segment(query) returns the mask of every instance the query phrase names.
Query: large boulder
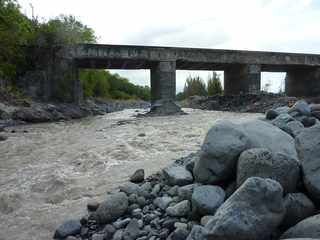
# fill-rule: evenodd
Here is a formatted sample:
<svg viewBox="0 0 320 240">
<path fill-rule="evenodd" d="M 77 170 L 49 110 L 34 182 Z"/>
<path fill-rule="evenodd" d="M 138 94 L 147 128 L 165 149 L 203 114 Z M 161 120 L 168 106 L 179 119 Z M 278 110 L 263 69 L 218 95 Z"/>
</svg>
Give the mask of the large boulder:
<svg viewBox="0 0 320 240">
<path fill-rule="evenodd" d="M 240 128 L 240 125 L 227 121 L 218 121 L 209 131 L 206 136 L 204 142 L 202 146 L 199 160 L 195 162 L 194 171 L 195 181 L 208 184 L 214 184 L 227 179 L 234 173 L 236 166 L 237 159 L 241 152 L 249 148 L 250 146 L 250 142 L 248 138 L 245 134 Z"/>
<path fill-rule="evenodd" d="M 253 177 L 246 180 L 244 184 L 228 199 L 224 203 L 217 211 L 213 218 L 208 223 L 205 227 L 207 233 L 205 233 L 207 240 L 213 240 L 217 239 L 232 240 L 236 239 L 241 240 L 264 240 L 269 239 L 281 222 L 285 213 L 285 208 L 283 202 L 283 190 L 280 184 L 274 180 L 255 177 Z"/>
<path fill-rule="evenodd" d="M 64 239 L 68 237 L 69 236 L 75 236 L 80 233 L 81 229 L 81 225 L 79 220 L 67 220 L 61 225 L 56 230 L 53 238 L 56 239 Z"/>
<path fill-rule="evenodd" d="M 104 202 L 101 203 L 98 208 L 96 212 L 97 221 L 101 224 L 110 223 L 110 222 L 115 220 L 120 217 L 127 211 L 128 207 L 128 198 L 126 194 L 122 192 L 118 192 L 120 193 L 116 193 L 108 195 Z"/>
<path fill-rule="evenodd" d="M 203 185 L 204 186 L 199 186 L 194 189 L 192 196 L 192 210 L 195 215 L 198 216 L 213 215 L 223 202 L 225 198 L 225 194 L 223 189 L 222 188 L 217 186 Z"/>
<path fill-rule="evenodd" d="M 281 239 L 300 238 L 316 238 L 316 239 L 320 238 L 320 214 L 313 216 L 306 219 L 305 219 L 289 229 L 281 236 Z"/>
<path fill-rule="evenodd" d="M 286 208 L 286 212 L 285 216 L 281 225 L 284 229 L 289 229 L 287 228 L 291 227 L 306 218 L 311 216 L 315 213 L 316 209 L 312 201 L 306 196 L 302 193 L 290 193 L 288 194 L 287 194 L 284 200 L 285 208 Z"/>
<path fill-rule="evenodd" d="M 269 123 L 259 120 L 254 120 L 239 124 L 236 124 L 229 121 L 219 121 L 209 130 L 202 146 L 199 160 L 195 162 L 194 173 L 195 181 L 207 184 L 217 184 L 231 178 L 235 175 L 236 167 L 239 155 L 244 151 L 251 148 L 266 148 L 275 153 L 282 153 L 297 159 L 297 154 L 295 149 L 294 140 L 291 136 Z"/>
<path fill-rule="evenodd" d="M 305 129 L 302 133 L 297 136 L 296 141 L 296 147 L 302 167 L 304 184 L 309 194 L 314 201 L 318 204 L 320 203 L 320 125 L 316 125 L 313 127 Z"/>
<path fill-rule="evenodd" d="M 173 186 L 175 185 L 184 186 L 182 185 L 187 185 L 193 182 L 193 178 L 192 174 L 183 166 L 173 165 L 163 169 L 163 174 L 167 181 L 169 185 Z"/>
<path fill-rule="evenodd" d="M 286 193 L 295 191 L 300 175 L 300 166 L 298 160 L 291 157 L 282 153 L 272 153 L 269 149 L 263 148 L 254 148 L 245 151 L 241 154 L 238 161 L 237 174 L 237 187 L 241 186 L 245 181 L 247 179 L 251 177 L 255 177 L 270 178 L 277 181 L 281 184 L 283 188 Z"/>
<path fill-rule="evenodd" d="M 299 113 L 300 115 L 309 116 L 311 115 L 311 110 L 310 106 L 307 102 L 303 100 L 300 100 L 298 101 L 293 105 L 289 111 L 290 115 L 291 114 L 295 112 Z"/>
</svg>

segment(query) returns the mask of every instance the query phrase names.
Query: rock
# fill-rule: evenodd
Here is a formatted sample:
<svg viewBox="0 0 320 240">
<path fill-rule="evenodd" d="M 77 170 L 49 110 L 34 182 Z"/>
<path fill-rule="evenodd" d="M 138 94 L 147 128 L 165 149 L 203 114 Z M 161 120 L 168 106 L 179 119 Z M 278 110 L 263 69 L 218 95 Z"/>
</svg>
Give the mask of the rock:
<svg viewBox="0 0 320 240">
<path fill-rule="evenodd" d="M 114 222 L 113 225 L 116 229 L 118 229 L 126 227 L 127 225 L 131 220 L 130 218 L 126 218 L 122 220 L 119 219 Z"/>
<path fill-rule="evenodd" d="M 112 239 L 113 240 L 123 240 L 123 229 L 119 229 L 121 230 L 117 230 L 114 235 Z"/>
<path fill-rule="evenodd" d="M 87 205 L 87 207 L 88 211 L 96 211 L 97 210 L 99 206 L 99 202 L 93 201 L 91 203 L 90 201 Z"/>
<path fill-rule="evenodd" d="M 109 195 L 108 195 L 105 201 L 101 203 L 96 211 L 96 213 L 97 221 L 101 224 L 108 223 L 115 220 L 120 217 L 127 211 L 128 205 L 128 198 L 125 193 L 119 192 L 121 193 L 117 193 Z"/>
<path fill-rule="evenodd" d="M 163 173 L 165 177 L 168 182 L 168 184 L 172 186 L 176 185 L 183 186 L 189 184 L 193 182 L 193 177 L 191 173 L 184 167 L 182 166 L 177 166 L 173 165 L 168 167 L 163 170 Z"/>
<path fill-rule="evenodd" d="M 81 225 L 79 220 L 70 220 L 66 221 L 56 229 L 53 239 L 64 239 L 68 237 L 69 236 L 75 236 L 78 234 L 80 234 L 81 229 Z"/>
<path fill-rule="evenodd" d="M 168 240 L 186 240 L 186 237 L 187 239 L 189 232 L 185 229 L 179 228 L 177 229 L 173 232 L 171 233 L 167 239 Z"/>
<path fill-rule="evenodd" d="M 239 125 L 233 123 L 228 121 L 222 120 L 224 121 L 217 121 L 213 127 L 209 130 L 205 138 L 204 142 L 202 146 L 199 160 L 195 162 L 194 171 L 193 170 L 194 176 L 196 181 L 206 184 L 215 184 L 227 179 L 233 174 L 236 166 L 237 159 L 241 152 L 249 148 L 250 144 L 249 140 L 243 132 L 239 129 Z"/>
<path fill-rule="evenodd" d="M 159 197 L 154 200 L 154 205 L 158 207 L 163 210 L 165 210 L 168 206 L 173 200 L 171 197 Z"/>
<path fill-rule="evenodd" d="M 1 135 L 0 136 L 0 143 L 1 141 L 5 141 L 9 138 L 7 136 Z"/>
<path fill-rule="evenodd" d="M 202 226 L 196 225 L 192 227 L 192 229 L 186 240 L 205 240 L 204 236 L 204 232 L 205 230 Z"/>
<path fill-rule="evenodd" d="M 317 121 L 315 117 L 304 117 L 301 119 L 301 123 L 302 123 L 304 127 L 310 127 L 316 124 Z"/>
<path fill-rule="evenodd" d="M 282 221 L 285 211 L 282 195 L 284 194 L 281 186 L 277 181 L 257 177 L 253 177 L 246 180 L 242 186 L 228 199 L 223 203 L 214 216 L 205 227 L 206 231 L 205 236 L 207 240 L 215 239 L 234 240 L 232 239 L 247 240 L 265 240 L 270 239 L 270 237 Z"/>
<path fill-rule="evenodd" d="M 270 178 L 277 181 L 282 185 L 283 189 L 286 193 L 295 191 L 300 175 L 300 168 L 298 160 L 281 153 L 274 154 L 270 150 L 263 148 L 254 148 L 242 152 L 239 158 L 237 170 L 237 187 L 241 186 L 247 178 L 253 177 Z"/>
<path fill-rule="evenodd" d="M 237 182 L 235 181 L 233 181 L 226 187 L 225 192 L 225 199 L 229 198 L 237 189 Z"/>
<path fill-rule="evenodd" d="M 190 184 L 179 188 L 178 191 L 178 193 L 179 199 L 184 200 L 190 200 L 191 202 L 192 195 L 195 187 L 199 186 L 199 184 Z"/>
<path fill-rule="evenodd" d="M 285 128 L 285 130 L 283 129 L 285 131 L 293 137 L 295 138 L 298 135 L 304 130 L 304 126 L 301 122 L 297 121 L 292 121 L 288 123 L 287 124 Z"/>
<path fill-rule="evenodd" d="M 267 111 L 266 114 L 266 119 L 269 120 L 273 120 L 274 119 L 279 115 L 278 112 L 277 112 L 273 109 L 271 109 Z"/>
<path fill-rule="evenodd" d="M 302 100 L 297 101 L 294 105 L 293 105 L 289 111 L 289 113 L 297 112 L 302 115 L 306 116 L 310 116 L 311 114 L 311 109 L 309 105 L 306 101 Z"/>
<path fill-rule="evenodd" d="M 319 232 L 320 226 L 320 214 L 307 218 L 300 222 L 295 225 L 286 231 L 281 237 L 281 239 L 300 238 L 313 238 L 317 239 L 320 238 L 320 230 Z"/>
<path fill-rule="evenodd" d="M 296 146 L 302 168 L 304 184 L 313 201 L 319 204 L 320 200 L 320 125 L 316 125 L 316 126 L 306 129 L 300 134 L 296 138 Z"/>
<path fill-rule="evenodd" d="M 291 227 L 304 219 L 309 217 L 313 215 L 315 213 L 316 209 L 314 205 L 310 199 L 302 193 L 289 193 L 291 194 L 287 194 L 284 200 L 284 204 L 286 209 L 286 213 L 282 223 L 281 226 L 287 230 L 290 226 Z"/>
<path fill-rule="evenodd" d="M 204 184 L 218 184 L 233 177 L 235 174 L 238 157 L 244 151 L 251 148 L 266 148 L 275 153 L 283 153 L 293 157 L 293 158 L 297 158 L 297 154 L 295 149 L 294 140 L 292 137 L 273 125 L 260 120 L 254 120 L 239 124 L 235 124 L 228 121 L 218 121 L 209 131 L 202 146 L 202 152 L 199 161 L 195 162 L 194 173 L 195 180 Z"/>
<path fill-rule="evenodd" d="M 284 113 L 279 115 L 275 118 L 275 119 L 271 121 L 272 124 L 278 127 L 283 130 L 288 123 L 292 121 L 295 121 L 295 119 L 290 115 L 286 113 Z"/>
<path fill-rule="evenodd" d="M 213 215 L 223 202 L 225 198 L 225 194 L 223 189 L 221 187 L 215 186 L 205 185 L 203 186 L 199 186 L 194 189 L 192 196 L 192 210 L 193 212 L 196 216 Z"/>
<path fill-rule="evenodd" d="M 274 109 L 278 114 L 279 115 L 283 113 L 287 113 L 291 110 L 290 109 L 288 106 L 284 106 L 282 107 L 278 107 Z"/>
<path fill-rule="evenodd" d="M 132 219 L 128 225 L 126 227 L 123 234 L 123 239 L 126 240 L 132 240 L 136 239 L 139 235 L 139 231 L 140 232 L 138 220 L 134 219 Z"/>
<path fill-rule="evenodd" d="M 119 187 L 120 191 L 126 193 L 129 197 L 129 195 L 134 194 L 139 195 L 141 191 L 139 185 L 131 182 L 128 182 Z"/>
<path fill-rule="evenodd" d="M 92 240 L 104 240 L 104 234 L 93 234 L 92 236 Z"/>
<path fill-rule="evenodd" d="M 134 183 L 139 183 L 144 181 L 145 175 L 144 169 L 139 169 L 130 177 L 130 181 Z"/>
<path fill-rule="evenodd" d="M 213 215 L 206 215 L 208 216 L 203 216 L 200 221 L 201 225 L 204 226 L 213 218 Z"/>
<path fill-rule="evenodd" d="M 190 202 L 187 200 L 185 200 L 173 206 L 167 208 L 166 211 L 167 214 L 172 217 L 182 217 L 186 216 L 190 213 L 191 209 Z"/>
</svg>

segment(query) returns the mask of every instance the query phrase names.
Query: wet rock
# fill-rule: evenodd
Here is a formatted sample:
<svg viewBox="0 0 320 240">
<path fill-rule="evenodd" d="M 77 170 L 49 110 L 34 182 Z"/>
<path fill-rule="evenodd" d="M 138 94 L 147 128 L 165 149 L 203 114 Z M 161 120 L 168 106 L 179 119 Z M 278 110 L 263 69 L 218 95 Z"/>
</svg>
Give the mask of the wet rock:
<svg viewBox="0 0 320 240">
<path fill-rule="evenodd" d="M 294 105 L 293 105 L 289 111 L 290 114 L 296 112 L 297 112 L 302 115 L 306 116 L 310 116 L 311 114 L 311 109 L 309 105 L 306 101 L 302 100 L 297 101 Z"/>
<path fill-rule="evenodd" d="M 232 239 L 247 240 L 264 240 L 269 239 L 272 234 L 280 224 L 285 213 L 285 210 L 282 197 L 283 193 L 281 185 L 274 180 L 255 177 L 253 177 L 246 180 L 244 184 L 228 199 L 223 204 L 217 211 L 214 216 L 205 227 L 207 232 L 205 236 L 207 240 L 215 239 L 234 240 Z"/>
<path fill-rule="evenodd" d="M 167 208 L 166 211 L 167 214 L 172 217 L 182 217 L 186 216 L 190 213 L 191 209 L 190 202 L 187 200 L 185 200 L 173 206 Z"/>
<path fill-rule="evenodd" d="M 284 204 L 286 209 L 286 213 L 282 223 L 281 226 L 286 229 L 293 226 L 304 219 L 309 217 L 313 215 L 315 213 L 316 209 L 314 205 L 310 199 L 302 193 L 289 193 L 291 194 L 287 194 L 284 200 Z"/>
<path fill-rule="evenodd" d="M 315 117 L 304 117 L 301 119 L 301 123 L 302 123 L 304 127 L 310 127 L 316 124 L 317 121 Z"/>
<path fill-rule="evenodd" d="M 247 178 L 253 177 L 270 178 L 279 182 L 282 186 L 285 192 L 291 192 L 295 191 L 300 175 L 300 168 L 298 160 L 284 154 L 278 153 L 273 154 L 270 150 L 263 148 L 254 148 L 242 152 L 239 158 L 237 170 L 237 187 L 241 186 Z"/>
<path fill-rule="evenodd" d="M 281 239 L 300 238 L 313 238 L 317 239 L 320 238 L 320 230 L 319 232 L 320 226 L 320 214 L 313 216 L 303 220 L 292 227 L 285 232 L 281 237 Z"/>
<path fill-rule="evenodd" d="M 96 211 L 97 210 L 99 206 L 99 202 L 93 201 L 91 203 L 90 201 L 87 205 L 87 207 L 88 211 Z"/>
<path fill-rule="evenodd" d="M 7 136 L 1 135 L 0 136 L 0 143 L 1 141 L 5 141 L 9 138 Z"/>
<path fill-rule="evenodd" d="M 114 235 L 112 239 L 113 240 L 123 240 L 123 229 L 119 229 L 121 230 L 117 230 Z"/>
<path fill-rule="evenodd" d="M 65 221 L 62 225 L 59 226 L 55 232 L 54 237 L 54 239 L 64 239 L 68 237 L 69 236 L 75 236 L 78 234 L 80 234 L 81 229 L 81 225 L 79 220 L 67 220 L 69 221 Z"/>
<path fill-rule="evenodd" d="M 168 167 L 163 170 L 163 173 L 168 182 L 168 184 L 172 186 L 177 185 L 181 186 L 189 184 L 193 182 L 193 177 L 191 173 L 184 167 L 182 166 L 177 166 L 173 165 Z"/>
<path fill-rule="evenodd" d="M 123 234 L 123 239 L 126 240 L 134 240 L 139 236 L 139 232 L 140 232 L 138 220 L 134 219 L 132 219 L 128 225 L 126 227 Z"/>
<path fill-rule="evenodd" d="M 130 218 L 126 218 L 122 220 L 119 219 L 113 223 L 113 226 L 118 229 L 123 228 L 132 220 Z"/>
<path fill-rule="evenodd" d="M 178 191 L 178 193 L 179 199 L 184 200 L 190 200 L 191 202 L 192 195 L 195 187 L 199 186 L 199 184 L 190 184 L 179 188 Z"/>
<path fill-rule="evenodd" d="M 144 169 L 139 169 L 130 177 L 130 181 L 134 183 L 139 183 L 144 181 L 145 175 Z"/>
<path fill-rule="evenodd" d="M 278 112 L 277 112 L 273 109 L 271 109 L 267 111 L 266 114 L 266 119 L 269 120 L 273 120 L 274 119 L 279 115 Z"/>
<path fill-rule="evenodd" d="M 130 182 L 128 182 L 119 187 L 120 191 L 126 193 L 129 197 L 129 195 L 134 194 L 139 195 L 141 191 L 140 190 L 140 186 L 137 184 Z"/>
<path fill-rule="evenodd" d="M 220 182 L 229 178 L 234 172 L 236 165 L 237 159 L 241 152 L 249 148 L 250 144 L 249 140 L 241 130 L 239 130 L 239 127 L 240 126 L 228 121 L 218 121 L 209 131 L 206 136 L 203 144 L 201 148 L 200 158 L 195 164 L 193 173 L 196 181 L 206 184 L 214 184 Z"/>
<path fill-rule="evenodd" d="M 100 204 L 96 212 L 97 220 L 100 224 L 104 223 L 108 223 L 120 217 L 127 211 L 128 205 L 128 198 L 125 193 L 119 192 L 121 193 L 117 193 L 109 195 L 108 195 L 105 201 Z"/>
<path fill-rule="evenodd" d="M 303 172 L 303 178 L 304 184 L 306 188 L 312 199 L 316 202 L 320 202 L 320 160 L 319 162 L 320 156 L 320 124 L 310 128 L 305 129 L 302 133 L 297 136 L 296 141 L 296 146 Z"/>
<path fill-rule="evenodd" d="M 200 216 L 209 215 L 213 215 L 223 202 L 225 198 L 225 194 L 223 189 L 221 187 L 215 186 L 205 185 L 203 186 L 199 186 L 194 189 L 192 196 L 192 210 L 195 215 Z"/>
<path fill-rule="evenodd" d="M 104 238 L 104 234 L 93 234 L 92 236 L 92 240 L 106 240 Z"/>
<path fill-rule="evenodd" d="M 200 221 L 201 225 L 204 226 L 213 218 L 213 215 L 206 215 L 208 216 L 203 216 Z"/>
<path fill-rule="evenodd" d="M 169 235 L 168 239 L 166 240 L 186 240 L 187 236 L 188 238 L 189 232 L 185 229 L 179 228 L 177 229 Z"/>
<path fill-rule="evenodd" d="M 284 131 L 285 131 L 293 137 L 295 138 L 298 135 L 304 130 L 304 126 L 301 122 L 297 121 L 292 121 L 288 123 L 287 123 L 286 127 Z"/>
<path fill-rule="evenodd" d="M 287 124 L 292 121 L 295 121 L 295 119 L 290 115 L 286 113 L 278 115 L 275 119 L 271 121 L 272 124 L 285 131 L 286 127 Z"/>
</svg>

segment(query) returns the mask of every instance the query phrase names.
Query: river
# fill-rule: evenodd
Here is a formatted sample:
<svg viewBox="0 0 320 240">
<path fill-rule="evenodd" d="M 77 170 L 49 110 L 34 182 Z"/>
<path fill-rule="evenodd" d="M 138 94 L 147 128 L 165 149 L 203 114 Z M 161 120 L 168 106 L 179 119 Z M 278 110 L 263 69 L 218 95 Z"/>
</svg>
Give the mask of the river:
<svg viewBox="0 0 320 240">
<path fill-rule="evenodd" d="M 260 114 L 237 113 L 208 111 L 185 109 L 190 114 L 180 116 L 137 118 L 133 117 L 141 110 L 126 110 L 76 121 L 26 125 L 5 129 L 8 140 L 0 143 L 0 240 L 37 240 L 52 239 L 54 231 L 64 220 L 80 217 L 85 214 L 86 204 L 92 200 L 102 201 L 106 193 L 127 180 L 130 175 L 137 169 L 144 168 L 147 175 L 156 172 L 176 159 L 187 155 L 199 149 L 207 131 L 217 119 L 233 119 L 240 121 L 261 116 Z"/>
</svg>

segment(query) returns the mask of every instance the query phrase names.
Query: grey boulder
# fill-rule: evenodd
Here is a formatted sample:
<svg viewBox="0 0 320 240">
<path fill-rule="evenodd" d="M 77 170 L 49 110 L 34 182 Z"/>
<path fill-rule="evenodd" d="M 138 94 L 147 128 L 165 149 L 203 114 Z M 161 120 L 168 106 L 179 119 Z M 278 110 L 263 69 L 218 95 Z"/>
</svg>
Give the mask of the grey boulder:
<svg viewBox="0 0 320 240">
<path fill-rule="evenodd" d="M 297 112 L 302 115 L 306 116 L 310 116 L 311 114 L 311 110 L 310 106 L 307 102 L 303 100 L 300 100 L 298 101 L 293 105 L 289 111 L 290 114 L 296 112 Z"/>
<path fill-rule="evenodd" d="M 166 210 L 166 212 L 169 216 L 174 217 L 183 217 L 189 215 L 189 214 L 191 210 L 190 202 L 187 200 L 185 200 L 178 203 L 173 206 L 168 207 Z"/>
<path fill-rule="evenodd" d="M 207 240 L 223 239 L 226 240 L 264 240 L 269 239 L 273 233 L 280 224 L 284 216 L 285 212 L 283 201 L 283 191 L 281 185 L 274 180 L 255 177 L 253 177 L 246 180 L 244 184 L 229 198 L 223 203 L 214 216 L 205 227 L 206 231 L 205 236 Z"/>
<path fill-rule="evenodd" d="M 314 202 L 319 203 L 320 201 L 320 124 L 310 128 L 305 129 L 302 133 L 297 136 L 296 141 L 296 147 L 302 167 L 303 177 L 304 184 L 309 194 Z"/>
<path fill-rule="evenodd" d="M 281 237 L 281 239 L 300 238 L 320 238 L 320 214 L 313 216 L 303 220 L 292 227 L 285 232 Z"/>
<path fill-rule="evenodd" d="M 202 226 L 198 225 L 194 225 L 192 228 L 192 229 L 186 240 L 205 240 L 204 235 L 205 230 Z"/>
<path fill-rule="evenodd" d="M 217 186 L 203 185 L 205 186 L 199 186 L 194 189 L 192 196 L 192 210 L 195 215 L 198 216 L 213 215 L 223 202 L 225 198 L 225 194 L 223 189 L 221 187 Z"/>
<path fill-rule="evenodd" d="M 81 225 L 79 220 L 70 220 L 66 221 L 56 229 L 53 239 L 64 239 L 68 237 L 69 236 L 75 236 L 80 233 L 81 229 Z"/>
<path fill-rule="evenodd" d="M 120 217 L 127 211 L 128 207 L 128 198 L 126 194 L 122 192 L 121 192 L 113 194 L 109 195 L 108 195 L 104 202 L 101 203 L 96 211 L 96 216 L 97 220 L 100 224 L 109 223 L 115 220 Z"/>
<path fill-rule="evenodd" d="M 167 181 L 169 185 L 174 186 L 174 185 L 183 186 L 189 184 L 193 182 L 193 177 L 190 171 L 187 170 L 184 166 L 172 165 L 164 169 L 163 170 L 163 174 Z"/>
<path fill-rule="evenodd" d="M 281 225 L 283 228 L 287 229 L 291 227 L 304 219 L 309 217 L 313 215 L 315 213 L 316 209 L 312 201 L 306 196 L 302 193 L 290 193 L 288 194 L 287 194 L 284 200 L 285 208 L 286 208 L 286 212 L 285 216 Z"/>
<path fill-rule="evenodd" d="M 269 150 L 265 148 L 254 148 L 245 151 L 241 154 L 238 161 L 237 172 L 237 187 L 241 186 L 245 181 L 247 179 L 251 177 L 256 177 L 269 178 L 277 181 L 281 184 L 283 188 L 286 193 L 295 191 L 300 175 L 300 166 L 298 160 L 284 154 L 280 153 L 273 153 Z"/>
<path fill-rule="evenodd" d="M 135 183 L 139 183 L 144 181 L 145 175 L 144 169 L 139 169 L 135 171 L 133 175 L 131 175 L 130 180 L 131 182 Z"/>
</svg>

